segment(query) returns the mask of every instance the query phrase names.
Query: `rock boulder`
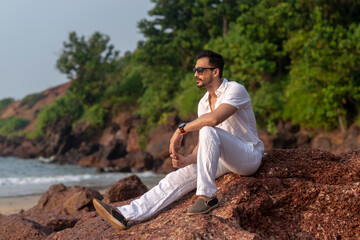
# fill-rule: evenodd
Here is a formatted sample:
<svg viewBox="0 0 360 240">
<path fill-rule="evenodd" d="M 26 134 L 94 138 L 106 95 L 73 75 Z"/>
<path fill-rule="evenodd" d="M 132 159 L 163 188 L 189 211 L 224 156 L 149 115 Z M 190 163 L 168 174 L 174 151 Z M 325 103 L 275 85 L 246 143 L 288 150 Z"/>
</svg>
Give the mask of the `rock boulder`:
<svg viewBox="0 0 360 240">
<path fill-rule="evenodd" d="M 124 201 L 133 198 L 137 197 L 145 193 L 148 189 L 142 182 L 139 177 L 135 175 L 131 175 L 131 176 L 121 179 L 109 188 L 108 189 L 105 193 L 104 202 L 110 203 Z"/>
<path fill-rule="evenodd" d="M 35 240 L 44 239 L 54 231 L 50 229 L 41 225 L 40 224 L 20 216 L 6 216 L 0 214 L 0 239 L 22 239 Z"/>
<path fill-rule="evenodd" d="M 92 199 L 103 199 L 103 196 L 98 192 L 89 188 L 81 187 L 82 186 L 67 187 L 62 184 L 57 184 L 51 186 L 47 192 L 40 198 L 37 205 L 29 210 L 21 212 L 19 215 L 28 219 L 41 224 L 56 231 L 62 230 L 62 229 L 74 226 L 79 219 L 87 212 L 95 210 L 92 204 Z"/>
</svg>

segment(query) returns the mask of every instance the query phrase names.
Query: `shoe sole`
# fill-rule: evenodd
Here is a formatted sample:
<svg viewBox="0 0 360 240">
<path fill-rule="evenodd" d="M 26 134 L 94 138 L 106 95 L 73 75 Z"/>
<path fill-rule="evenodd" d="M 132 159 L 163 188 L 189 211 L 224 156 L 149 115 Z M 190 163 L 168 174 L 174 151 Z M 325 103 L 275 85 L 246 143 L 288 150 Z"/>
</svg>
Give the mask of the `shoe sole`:
<svg viewBox="0 0 360 240">
<path fill-rule="evenodd" d="M 217 204 L 206 210 L 202 212 L 192 213 L 186 213 L 186 215 L 190 216 L 203 214 L 207 214 L 208 213 L 215 208 L 218 207 L 219 203 L 217 203 Z"/>
<path fill-rule="evenodd" d="M 101 216 L 116 228 L 119 230 L 125 230 L 126 228 L 126 226 L 122 223 L 120 222 L 115 218 L 99 203 L 98 203 L 95 198 L 93 201 L 93 204 L 96 210 L 99 214 Z"/>
</svg>

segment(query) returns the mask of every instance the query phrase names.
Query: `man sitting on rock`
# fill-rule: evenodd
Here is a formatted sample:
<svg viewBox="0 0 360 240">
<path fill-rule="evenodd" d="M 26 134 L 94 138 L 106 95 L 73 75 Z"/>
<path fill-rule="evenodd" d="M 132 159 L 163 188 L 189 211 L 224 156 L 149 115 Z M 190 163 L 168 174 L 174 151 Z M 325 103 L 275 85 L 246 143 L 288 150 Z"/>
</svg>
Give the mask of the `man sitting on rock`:
<svg viewBox="0 0 360 240">
<path fill-rule="evenodd" d="M 121 230 L 126 229 L 128 220 L 143 220 L 152 216 L 157 212 L 197 187 L 196 193 L 198 197 L 194 205 L 187 210 L 187 215 L 206 214 L 219 205 L 216 195 L 217 187 L 215 183 L 215 179 L 229 172 L 233 172 L 245 176 L 255 173 L 261 164 L 262 154 L 264 146 L 257 133 L 255 117 L 253 112 L 249 95 L 243 86 L 235 82 L 230 82 L 222 77 L 224 62 L 223 57 L 219 54 L 209 50 L 204 50 L 197 55 L 197 60 L 194 70 L 194 74 L 198 88 L 205 88 L 207 91 L 200 101 L 198 107 L 198 118 L 190 122 L 180 124 L 170 140 L 169 151 L 173 166 L 180 169 L 169 174 L 154 187 L 139 198 L 133 201 L 128 205 L 116 208 L 112 206 L 95 199 L 93 203 L 98 213 L 115 227 Z M 182 156 L 176 150 L 180 145 L 184 134 L 199 130 L 199 142 L 190 155 Z"/>
</svg>

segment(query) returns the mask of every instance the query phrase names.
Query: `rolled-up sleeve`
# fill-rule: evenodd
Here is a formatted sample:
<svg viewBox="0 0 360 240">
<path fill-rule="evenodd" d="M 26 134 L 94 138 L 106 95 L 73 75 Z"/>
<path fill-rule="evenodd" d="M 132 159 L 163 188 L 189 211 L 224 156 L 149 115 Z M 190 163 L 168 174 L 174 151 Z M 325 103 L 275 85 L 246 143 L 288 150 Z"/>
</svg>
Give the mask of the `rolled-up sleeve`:
<svg viewBox="0 0 360 240">
<path fill-rule="evenodd" d="M 234 85 L 236 86 L 228 87 L 225 94 L 225 97 L 221 103 L 224 103 L 229 104 L 237 108 L 238 109 L 245 107 L 246 105 L 250 103 L 250 97 L 245 88 L 241 85 Z"/>
</svg>

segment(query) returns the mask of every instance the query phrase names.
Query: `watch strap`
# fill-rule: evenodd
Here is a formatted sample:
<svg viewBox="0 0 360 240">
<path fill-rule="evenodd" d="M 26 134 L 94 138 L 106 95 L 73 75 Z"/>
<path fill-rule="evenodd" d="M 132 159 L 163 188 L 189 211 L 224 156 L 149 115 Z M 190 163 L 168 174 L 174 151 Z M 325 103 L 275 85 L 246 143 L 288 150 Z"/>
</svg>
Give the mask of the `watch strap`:
<svg viewBox="0 0 360 240">
<path fill-rule="evenodd" d="M 186 123 L 181 123 L 178 127 L 181 133 L 181 135 L 183 135 L 187 133 L 184 128 L 186 125 Z"/>
</svg>

